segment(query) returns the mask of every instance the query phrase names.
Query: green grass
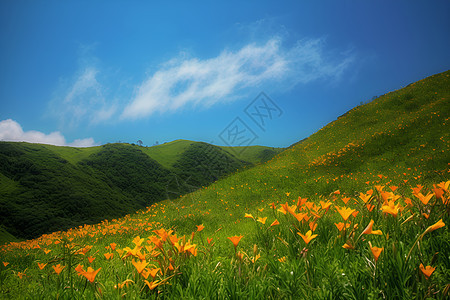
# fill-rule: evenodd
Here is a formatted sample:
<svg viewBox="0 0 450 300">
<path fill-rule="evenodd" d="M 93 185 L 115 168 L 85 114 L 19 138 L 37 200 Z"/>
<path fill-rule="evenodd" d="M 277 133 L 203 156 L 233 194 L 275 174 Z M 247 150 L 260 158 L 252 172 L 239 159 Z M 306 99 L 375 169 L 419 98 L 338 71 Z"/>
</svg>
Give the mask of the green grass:
<svg viewBox="0 0 450 300">
<path fill-rule="evenodd" d="M 83 148 L 63 147 L 24 143 L 0 142 L 0 224 L 15 236 L 25 238 L 31 238 L 54 231 L 67 229 L 79 225 L 96 223 L 106 218 L 119 217 L 165 199 L 174 198 L 208 184 L 233 172 L 240 167 L 252 165 L 252 161 L 242 161 L 218 147 L 202 143 L 181 140 L 154 147 L 143 147 L 127 144 L 109 144 L 97 147 Z M 250 148 L 254 156 L 265 151 L 265 147 Z M 205 152 L 209 152 L 209 160 L 205 161 Z M 215 171 L 205 176 L 207 169 Z M 276 154 L 270 151 L 269 157 Z"/>
<path fill-rule="evenodd" d="M 71 297 L 79 299 L 98 298 L 152 298 L 224 298 L 351 299 L 447 299 L 450 279 L 449 191 L 450 133 L 450 71 L 414 83 L 403 89 L 386 94 L 365 105 L 357 107 L 311 136 L 268 161 L 253 168 L 246 168 L 180 198 L 155 203 L 146 209 L 125 217 L 46 236 L 37 239 L 0 248 L 0 261 L 10 263 L 5 266 L 0 263 L 1 296 L 14 298 L 39 297 L 44 298 Z M 164 242 L 162 248 L 156 248 L 156 231 L 162 228 L 174 230 L 174 234 L 196 245 L 197 253 L 189 253 L 176 247 L 186 242 Z M 164 280 L 161 284 L 151 290 L 133 264 L 145 257 L 149 269 L 162 268 L 154 280 Z M 92 283 L 74 270 L 78 264 L 101 269 Z M 307 204 L 298 205 L 294 213 L 281 213 L 282 204 L 297 205 L 300 197 L 308 199 Z M 337 207 L 346 207 L 358 211 L 357 215 L 344 220 L 337 211 Z M 298 233 L 305 234 L 316 223 L 315 236 L 307 245 Z M 373 230 L 382 230 L 382 235 L 362 234 L 370 220 L 374 220 Z M 402 208 L 393 214 L 386 213 L 385 200 Z M 430 278 L 426 279 L 419 264 L 436 268 Z M 372 253 L 369 241 L 375 246 L 383 249 L 377 261 Z M 243 236 L 236 249 L 228 238 L 233 236 Z M 366 204 L 359 196 L 371 190 L 372 195 Z M 58 276 L 52 267 L 59 264 L 66 267 Z M 423 185 L 422 196 L 411 191 L 419 184 Z M 88 245 L 93 247 L 83 255 L 76 252 Z M 332 204 L 328 210 L 320 208 L 320 201 Z M 299 212 L 305 213 L 310 219 L 298 221 Z M 107 252 L 115 253 L 111 261 L 103 257 Z M 348 229 L 338 230 L 339 223 L 348 224 Z M 189 166 L 194 152 L 182 164 Z M 49 264 L 40 271 L 37 262 Z M 428 202 L 419 199 L 427 194 L 431 196 Z M 91 264 L 86 260 L 89 255 L 96 258 Z M 192 235 L 200 224 L 206 227 Z M 446 224 L 430 228 L 440 220 Z M 280 225 L 269 226 L 276 218 Z M 213 156 L 226 159 L 218 151 Z M 141 251 L 128 257 L 132 249 Z M 111 249 L 110 243 L 115 243 L 117 251 Z M 343 249 L 345 243 L 355 249 Z M 252 214 L 254 218 L 246 218 L 245 213 Z M 47 255 L 42 249 L 52 250 Z M 138 242 L 137 235 L 145 239 Z"/>
</svg>

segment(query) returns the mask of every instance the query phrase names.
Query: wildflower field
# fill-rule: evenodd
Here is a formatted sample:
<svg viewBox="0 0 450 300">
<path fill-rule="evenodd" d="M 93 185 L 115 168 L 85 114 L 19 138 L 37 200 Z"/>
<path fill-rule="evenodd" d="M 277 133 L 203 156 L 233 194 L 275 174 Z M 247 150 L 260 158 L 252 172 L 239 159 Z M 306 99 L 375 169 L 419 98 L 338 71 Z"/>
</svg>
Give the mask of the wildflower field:
<svg viewBox="0 0 450 300">
<path fill-rule="evenodd" d="M 450 125 L 450 80 L 448 71 L 412 84 L 405 88 L 382 96 L 367 104 L 357 107 L 308 138 L 283 152 L 268 162 L 249 169 L 245 169 L 176 200 L 162 201 L 132 215 L 45 235 L 33 240 L 6 244 L 0 248 L 0 297 L 7 299 L 93 299 L 155 299 L 159 298 L 208 299 L 265 298 L 316 299 L 448 299 L 450 292 L 450 235 L 448 230 L 450 209 Z"/>
</svg>

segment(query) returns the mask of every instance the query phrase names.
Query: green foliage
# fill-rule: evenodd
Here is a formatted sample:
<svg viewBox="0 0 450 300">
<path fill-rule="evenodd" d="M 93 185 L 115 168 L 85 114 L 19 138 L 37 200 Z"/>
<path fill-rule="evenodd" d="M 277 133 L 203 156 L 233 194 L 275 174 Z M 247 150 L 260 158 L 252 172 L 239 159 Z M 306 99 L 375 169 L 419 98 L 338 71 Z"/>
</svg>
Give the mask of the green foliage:
<svg viewBox="0 0 450 300">
<path fill-rule="evenodd" d="M 123 216 L 162 200 L 175 198 L 212 182 L 251 163 L 239 160 L 221 148 L 206 144 L 187 141 L 175 141 L 175 142 L 148 148 L 124 144 L 109 144 L 97 147 L 85 148 L 77 148 L 9 142 L 0 142 L 0 224 L 15 237 L 32 238 L 42 234 L 87 224 L 97 223 L 102 220 Z M 256 154 L 264 151 L 265 147 L 258 147 L 257 151 L 249 150 Z M 171 162 L 170 167 L 162 166 L 155 158 L 165 163 Z"/>
</svg>

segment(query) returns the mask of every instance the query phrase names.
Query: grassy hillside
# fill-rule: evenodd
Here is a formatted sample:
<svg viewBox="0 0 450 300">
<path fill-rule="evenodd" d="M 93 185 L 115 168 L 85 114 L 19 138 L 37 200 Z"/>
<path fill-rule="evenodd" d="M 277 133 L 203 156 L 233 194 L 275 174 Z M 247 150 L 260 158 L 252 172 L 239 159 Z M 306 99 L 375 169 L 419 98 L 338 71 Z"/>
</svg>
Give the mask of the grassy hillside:
<svg viewBox="0 0 450 300">
<path fill-rule="evenodd" d="M 35 240 L 0 247 L 3 294 L 15 297 L 37 295 L 47 298 L 65 297 L 88 298 L 206 298 L 210 297 L 262 299 L 286 298 L 297 299 L 448 299 L 450 287 L 450 235 L 448 229 L 450 209 L 450 125 L 450 71 L 414 83 L 403 89 L 386 94 L 365 105 L 358 106 L 306 139 L 264 163 L 227 177 L 199 190 L 177 199 L 155 203 L 146 209 L 119 219 L 47 235 Z M 192 167 L 190 158 L 201 160 L 188 154 L 183 165 Z"/>
<path fill-rule="evenodd" d="M 242 167 L 252 165 L 254 161 L 242 161 L 218 147 L 202 143 L 187 141 L 176 141 L 164 145 L 147 148 L 125 144 L 109 144 L 102 146 L 87 148 L 59 147 L 55 146 L 8 142 L 0 142 L 0 223 L 9 232 L 17 237 L 32 238 L 44 233 L 70 228 L 87 223 L 91 224 L 107 218 L 119 217 L 150 205 L 155 202 L 170 198 L 174 198 L 208 184 L 231 173 Z M 255 150 L 248 150 L 254 153 L 262 152 L 266 149 L 259 147 Z M 205 169 L 211 170 L 212 165 L 216 169 L 206 177 Z"/>
</svg>

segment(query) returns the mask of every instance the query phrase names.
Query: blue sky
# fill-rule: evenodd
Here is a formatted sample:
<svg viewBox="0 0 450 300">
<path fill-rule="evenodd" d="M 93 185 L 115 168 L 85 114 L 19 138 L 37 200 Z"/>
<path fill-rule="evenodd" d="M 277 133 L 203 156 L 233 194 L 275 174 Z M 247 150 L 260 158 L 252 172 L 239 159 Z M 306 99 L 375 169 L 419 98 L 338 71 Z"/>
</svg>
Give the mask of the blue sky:
<svg viewBox="0 0 450 300">
<path fill-rule="evenodd" d="M 372 98 L 426 77 L 449 69 L 450 1 L 221 1 L 100 1 L 7 1 L 0 1 L 0 140 L 19 140 L 60 145 L 87 146 L 119 141 L 131 143 L 141 139 L 146 146 L 181 139 L 210 142 L 220 145 L 261 145 L 284 147 L 303 139 L 355 106 Z"/>
</svg>

